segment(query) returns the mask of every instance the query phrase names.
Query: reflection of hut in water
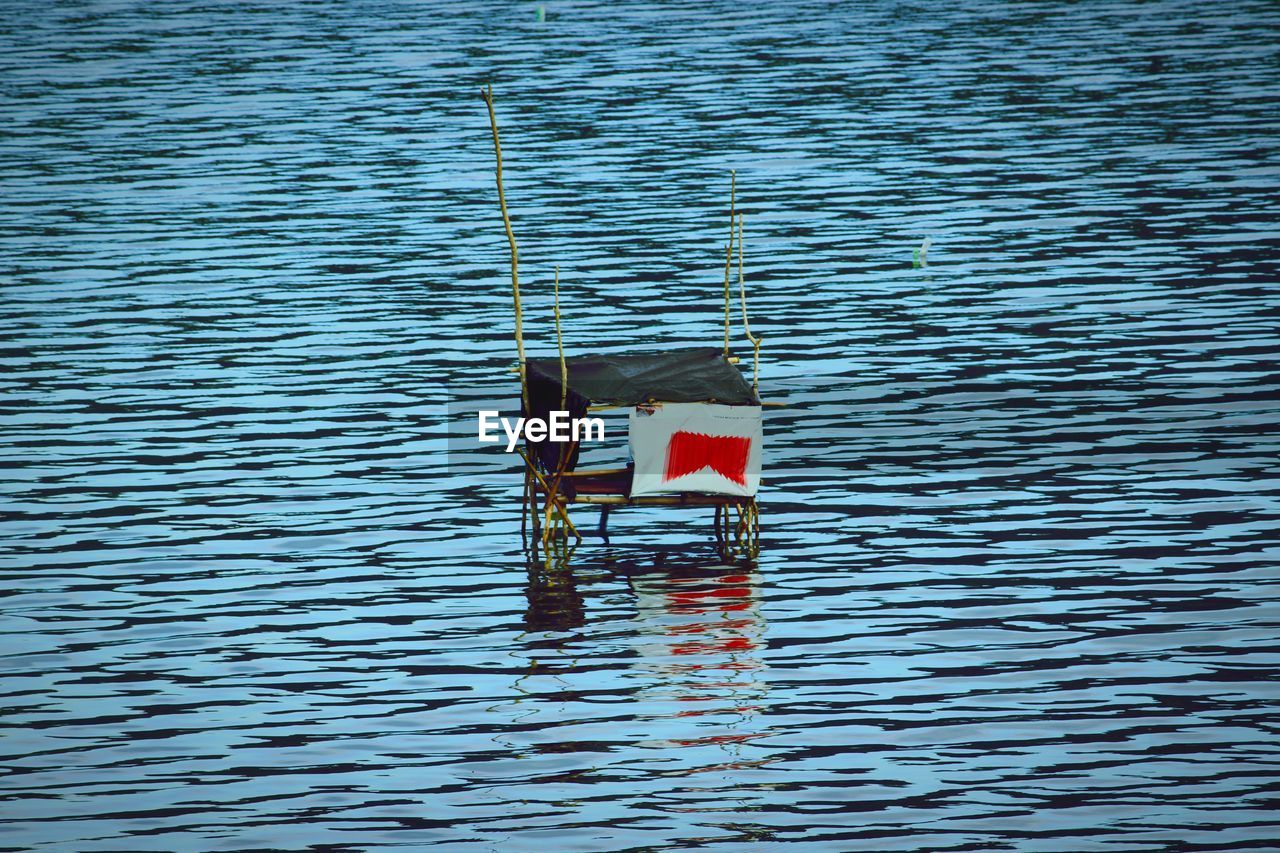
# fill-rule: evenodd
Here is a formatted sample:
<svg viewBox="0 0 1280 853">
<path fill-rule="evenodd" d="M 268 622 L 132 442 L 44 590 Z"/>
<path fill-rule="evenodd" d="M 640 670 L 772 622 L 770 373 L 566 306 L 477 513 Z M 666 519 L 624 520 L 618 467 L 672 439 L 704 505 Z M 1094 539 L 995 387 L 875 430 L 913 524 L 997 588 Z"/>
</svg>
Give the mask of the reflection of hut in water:
<svg viewBox="0 0 1280 853">
<path fill-rule="evenodd" d="M 687 707 L 674 712 L 675 717 L 739 715 L 744 718 L 753 716 L 767 689 L 756 673 L 764 667 L 759 655 L 766 625 L 760 611 L 759 577 L 754 565 L 666 566 L 630 574 L 628 580 L 636 596 L 640 657 L 634 668 L 649 675 L 653 690 Z M 735 742 L 756 736 L 748 732 L 719 732 L 713 735 L 693 737 L 679 742 Z"/>
<path fill-rule="evenodd" d="M 512 282 L 523 418 L 549 423 L 551 412 L 564 412 L 574 421 L 597 409 L 619 407 L 632 409 L 628 427 L 631 459 L 625 466 L 578 471 L 580 434 L 560 440 L 526 438 L 522 456 L 525 462 L 522 530 L 531 524 L 534 542 L 545 546 L 581 538 L 569 515 L 570 505 L 600 505 L 602 536 L 611 506 L 713 507 L 715 537 L 727 554 L 758 551 L 758 511 L 756 495 L 760 480 L 762 423 L 758 384 L 760 338 L 751 334 L 746 309 L 742 243 L 743 217 L 737 212 L 731 186 L 729 240 L 724 257 L 724 346 L 608 355 L 565 356 L 561 334 L 557 270 L 555 292 L 555 317 L 559 359 L 525 359 L 517 248 L 502 184 L 502 155 L 491 90 L 483 93 L 489 112 L 497 161 L 498 196 L 511 255 Z M 753 349 L 753 382 L 748 385 L 729 348 L 730 281 L 735 235 L 737 242 L 738 286 L 745 334 Z"/>
<path fill-rule="evenodd" d="M 527 632 L 559 632 L 568 631 L 581 627 L 585 622 L 585 609 L 583 597 L 578 588 L 574 572 L 566 566 L 549 567 L 536 561 L 531 561 L 528 567 L 528 580 L 525 588 L 526 604 L 524 627 Z"/>
<path fill-rule="evenodd" d="M 770 760 L 767 755 L 743 751 L 742 744 L 767 735 L 769 729 L 759 711 L 767 692 L 761 656 L 766 624 L 760 610 L 760 579 L 754 564 L 670 563 L 662 551 L 640 562 L 612 553 L 589 559 L 579 569 L 606 569 L 611 575 L 623 577 L 634 596 L 635 610 L 625 668 L 615 673 L 631 685 L 630 696 L 646 704 L 651 745 L 687 747 L 666 774 L 713 772 L 761 765 Z M 566 674 L 575 671 L 584 652 L 581 632 L 587 616 L 574 569 L 558 562 L 551 567 L 531 559 L 525 619 L 527 660 L 513 686 L 514 692 L 550 700 L 574 685 Z M 614 645 L 629 633 L 619 621 L 609 632 Z"/>
</svg>

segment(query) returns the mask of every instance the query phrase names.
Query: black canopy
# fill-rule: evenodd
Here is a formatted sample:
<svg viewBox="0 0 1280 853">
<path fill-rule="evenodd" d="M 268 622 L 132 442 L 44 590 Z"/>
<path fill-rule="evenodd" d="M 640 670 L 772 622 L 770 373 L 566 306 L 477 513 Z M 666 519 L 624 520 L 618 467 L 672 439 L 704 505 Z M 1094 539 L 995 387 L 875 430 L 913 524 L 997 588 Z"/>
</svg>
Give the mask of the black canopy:
<svg viewBox="0 0 1280 853">
<path fill-rule="evenodd" d="M 592 402 L 628 406 L 652 400 L 666 402 L 713 402 L 729 405 L 759 405 L 759 399 L 738 368 L 729 362 L 721 350 L 714 348 L 690 348 L 647 353 L 567 357 L 568 388 L 571 393 Z M 528 359 L 527 372 L 531 400 L 559 399 L 561 381 L 560 362 L 554 358 Z"/>
</svg>

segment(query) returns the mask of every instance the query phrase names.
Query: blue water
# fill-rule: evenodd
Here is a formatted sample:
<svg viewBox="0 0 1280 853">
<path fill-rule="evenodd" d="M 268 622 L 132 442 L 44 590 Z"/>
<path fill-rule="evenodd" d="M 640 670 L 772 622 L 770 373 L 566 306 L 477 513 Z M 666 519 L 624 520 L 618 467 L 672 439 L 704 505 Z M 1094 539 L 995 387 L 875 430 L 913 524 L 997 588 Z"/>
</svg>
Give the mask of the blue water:
<svg viewBox="0 0 1280 853">
<path fill-rule="evenodd" d="M 547 2 L 541 24 L 533 4 L 173 2 L 7 3 L 0 24 L 0 341 L 0 501 L 0 849 L 90 851 L 611 850 L 1082 851 L 1279 850 L 1280 403 L 1276 200 L 1280 192 L 1280 12 L 1273 3 L 684 4 Z M 503 134 L 508 195 L 520 244 L 530 353 L 552 354 L 550 278 L 558 263 L 569 353 L 718 344 L 729 169 L 737 169 L 752 330 L 762 336 L 761 395 L 792 404 L 769 412 L 760 559 L 751 565 L 716 558 L 709 510 L 622 510 L 559 571 L 528 565 L 520 547 L 517 470 L 501 453 L 460 461 L 443 436 L 462 399 L 513 390 L 509 280 L 481 85 L 492 81 Z M 933 239 L 926 268 L 910 262 L 924 237 Z M 751 354 L 735 315 L 735 350 Z"/>
</svg>

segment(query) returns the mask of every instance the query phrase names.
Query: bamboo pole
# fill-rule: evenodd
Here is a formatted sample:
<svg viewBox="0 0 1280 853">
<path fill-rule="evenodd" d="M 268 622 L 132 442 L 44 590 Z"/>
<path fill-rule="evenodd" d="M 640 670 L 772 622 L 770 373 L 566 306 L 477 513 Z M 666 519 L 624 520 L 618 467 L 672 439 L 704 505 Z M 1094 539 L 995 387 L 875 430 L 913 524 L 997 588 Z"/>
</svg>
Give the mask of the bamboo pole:
<svg viewBox="0 0 1280 853">
<path fill-rule="evenodd" d="M 561 376 L 561 386 L 560 409 L 564 411 L 567 395 L 567 368 L 564 352 L 558 294 L 558 265 L 555 270 L 553 307 Z M 559 493 L 560 486 L 567 465 L 576 443 L 561 444 L 556 473 L 548 491 L 545 513 L 547 522 L 551 522 L 552 504 L 560 504 Z M 569 517 L 566 509 L 562 505 L 559 514 L 567 529 L 577 538 L 581 538 Z M 549 525 L 545 538 L 552 532 Z"/>
<path fill-rule="evenodd" d="M 530 478 L 528 471 L 523 471 L 523 478 L 521 500 L 521 531 L 522 543 L 526 541 L 526 535 L 527 525 L 529 518 Z"/>
<path fill-rule="evenodd" d="M 569 471 L 565 471 L 562 476 L 569 478 L 600 476 L 611 475 L 625 473 L 632 469 L 625 467 L 619 468 L 597 469 Z"/>
<path fill-rule="evenodd" d="M 542 474 L 536 467 L 524 449 L 517 448 L 516 452 L 520 455 L 529 470 L 536 481 L 541 484 L 549 494 L 551 489 Z M 556 507 L 557 511 L 564 519 L 567 523 L 567 511 L 561 503 L 557 502 Z M 537 529 L 536 486 L 534 492 L 534 506 L 535 530 Z"/>
<path fill-rule="evenodd" d="M 566 445 L 561 445 L 561 452 L 556 472 L 548 487 L 545 508 L 546 521 L 550 523 L 552 510 L 555 507 L 566 528 L 577 538 L 581 538 L 569 517 L 567 510 L 559 493 L 560 486 L 568 459 L 572 454 L 577 445 L 576 441 L 571 441 Z M 551 532 L 549 528 L 544 537 L 544 542 Z"/>
<path fill-rule="evenodd" d="M 656 495 L 635 497 L 613 494 L 579 494 L 573 500 L 574 504 L 617 505 L 636 506 L 685 506 L 694 507 L 724 505 L 732 505 L 744 498 L 728 498 L 724 496 L 694 493 L 687 493 L 671 495 Z"/>
<path fill-rule="evenodd" d="M 527 504 L 525 508 L 530 520 L 530 536 L 535 548 L 541 533 L 537 505 L 537 485 L 532 471 L 526 466 L 527 494 Z M 527 461 L 523 451 L 518 449 L 517 451 Z"/>
<path fill-rule="evenodd" d="M 555 326 L 559 356 L 561 379 L 561 386 L 560 409 L 564 410 L 567 394 L 567 369 L 563 345 L 561 329 L 561 317 L 559 308 L 558 287 L 558 265 L 555 269 L 554 300 L 554 308 Z"/>
<path fill-rule="evenodd" d="M 515 339 L 518 351 L 523 411 L 527 414 L 529 410 L 527 379 L 527 370 L 522 331 L 522 315 L 518 271 L 518 247 L 512 228 L 506 202 L 502 176 L 502 156 L 497 122 L 493 104 L 492 84 L 486 89 L 482 89 L 481 96 L 487 106 L 495 148 L 497 188 L 501 212 L 510 250 L 512 283 L 515 320 Z"/>
<path fill-rule="evenodd" d="M 728 357 L 729 351 L 730 321 L 730 277 L 733 242 L 736 195 L 736 170 L 731 170 L 731 198 L 729 239 L 726 249 L 726 257 L 724 279 L 724 354 Z"/>
<path fill-rule="evenodd" d="M 753 335 L 750 329 L 746 306 L 744 276 L 743 271 L 743 223 L 744 217 L 740 214 L 738 218 L 738 279 L 745 334 L 752 343 L 754 351 L 753 380 L 753 391 L 758 394 L 759 353 L 761 338 Z"/>
<path fill-rule="evenodd" d="M 729 285 L 733 244 L 732 235 L 726 246 L 725 279 L 724 289 L 725 303 L 724 344 L 724 353 L 727 358 L 729 351 L 730 298 L 729 293 Z"/>
<path fill-rule="evenodd" d="M 608 405 L 600 405 L 591 407 L 592 411 L 607 408 L 629 408 L 625 406 L 614 404 Z M 509 373 L 518 374 L 519 370 L 518 364 L 505 368 L 505 372 Z M 735 356 L 729 356 L 726 360 L 732 364 L 736 364 L 740 363 L 739 357 Z"/>
</svg>

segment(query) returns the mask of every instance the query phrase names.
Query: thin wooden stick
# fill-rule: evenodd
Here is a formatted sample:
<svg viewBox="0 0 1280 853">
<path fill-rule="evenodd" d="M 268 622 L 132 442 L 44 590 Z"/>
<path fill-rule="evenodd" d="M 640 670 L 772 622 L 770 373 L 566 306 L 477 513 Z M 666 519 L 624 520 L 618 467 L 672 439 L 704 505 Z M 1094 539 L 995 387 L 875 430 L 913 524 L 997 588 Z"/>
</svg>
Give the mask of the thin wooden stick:
<svg viewBox="0 0 1280 853">
<path fill-rule="evenodd" d="M 528 502 L 527 509 L 531 525 L 531 529 L 530 536 L 536 547 L 536 543 L 541 533 L 536 501 L 537 497 L 537 487 L 533 472 L 530 470 L 526 469 L 526 475 L 528 482 Z"/>
<path fill-rule="evenodd" d="M 521 505 L 521 531 L 522 543 L 526 538 L 526 531 L 529 514 L 528 510 L 530 479 L 527 469 L 523 474 Z"/>
<path fill-rule="evenodd" d="M 593 406 L 590 410 L 598 410 L 604 408 L 628 408 L 630 406 L 609 404 L 611 405 L 605 405 Z M 512 365 L 504 370 L 508 373 L 518 374 L 519 370 L 518 365 Z M 732 364 L 738 364 L 741 360 L 736 356 L 729 356 L 726 360 Z"/>
<path fill-rule="evenodd" d="M 576 527 L 569 518 L 566 505 L 557 495 L 559 482 L 558 477 L 554 485 L 549 485 L 546 480 L 523 449 L 518 448 L 517 452 L 521 457 L 537 482 L 542 484 L 548 495 L 546 528 L 543 532 L 542 539 L 545 546 L 551 532 L 551 522 L 550 511 L 554 507 L 559 518 L 567 528 L 576 538 L 581 539 Z M 534 512 L 535 516 L 535 532 L 537 528 L 536 492 L 535 488 Z"/>
<path fill-rule="evenodd" d="M 577 537 L 577 530 L 569 519 L 567 510 L 562 507 L 559 499 L 559 489 L 567 462 L 578 442 L 570 441 L 567 445 L 561 445 L 560 461 L 554 476 L 549 487 L 546 502 L 546 518 L 550 522 L 552 505 L 561 506 L 559 513 L 565 524 Z"/>
<path fill-rule="evenodd" d="M 555 504 L 559 520 L 556 522 L 557 528 L 564 527 L 577 539 L 582 539 L 581 535 L 569 517 L 564 503 L 562 498 L 557 496 Z M 545 543 L 549 538 L 552 531 L 549 527 L 543 537 Z M 550 509 L 548 509 L 548 516 L 549 518 Z"/>
<path fill-rule="evenodd" d="M 573 500 L 575 505 L 580 504 L 642 506 L 686 506 L 690 507 L 715 506 L 723 502 L 722 496 L 691 493 L 630 497 L 614 494 L 588 494 L 578 493 Z"/>
<path fill-rule="evenodd" d="M 725 279 L 724 296 L 725 294 L 725 317 L 724 340 L 724 354 L 728 357 L 729 349 L 730 298 L 729 293 L 729 286 L 733 243 L 732 236 L 726 246 Z"/>
<path fill-rule="evenodd" d="M 542 537 L 543 543 L 546 547 L 553 536 L 562 526 L 578 540 L 583 538 L 569 517 L 563 499 L 557 496 L 554 503 L 554 507 L 557 512 L 557 519 L 552 519 L 550 514 L 553 507 L 548 505 L 547 512 L 548 523 Z"/>
<path fill-rule="evenodd" d="M 729 351 L 730 319 L 730 277 L 733 243 L 736 196 L 736 170 L 731 170 L 731 201 L 729 241 L 726 248 L 726 258 L 724 280 L 724 354 L 728 357 Z"/>
<path fill-rule="evenodd" d="M 567 395 L 567 369 L 561 331 L 561 317 L 559 308 L 558 289 L 558 265 L 555 269 L 554 302 L 554 308 L 555 326 L 559 356 L 561 379 L 561 386 L 560 409 L 564 411 Z"/>
<path fill-rule="evenodd" d="M 753 382 L 753 391 L 758 394 L 759 353 L 761 338 L 754 336 L 750 330 L 746 304 L 743 268 L 743 215 L 738 216 L 738 279 L 745 334 L 753 345 L 754 351 Z"/>
<path fill-rule="evenodd" d="M 494 143 L 496 160 L 496 177 L 500 207 L 511 255 L 511 267 L 515 322 L 515 337 L 518 353 L 523 408 L 525 413 L 529 412 L 526 359 L 524 350 L 522 330 L 522 315 L 518 271 L 518 248 L 509 217 L 502 178 L 502 156 L 497 122 L 493 104 L 492 84 L 488 88 L 481 91 L 481 96 L 487 105 Z"/>
<path fill-rule="evenodd" d="M 600 476 L 625 473 L 631 469 L 622 466 L 621 468 L 597 469 L 570 471 L 565 471 L 562 476 L 569 478 Z"/>
<path fill-rule="evenodd" d="M 554 315 L 561 376 L 560 410 L 564 411 L 567 397 L 567 368 L 564 352 L 558 294 L 558 264 L 555 268 L 554 291 Z M 551 487 L 557 494 L 548 494 L 548 501 L 556 499 L 562 479 L 566 473 L 566 468 L 574 446 L 570 444 L 561 444 L 556 475 Z M 577 531 L 569 519 L 567 509 L 560 513 L 567 527 L 579 538 Z M 547 510 L 549 518 L 550 506 Z"/>
<path fill-rule="evenodd" d="M 516 452 L 520 455 L 523 460 L 537 482 L 542 484 L 543 488 L 550 492 L 550 488 L 542 474 L 536 467 L 523 449 L 517 448 Z M 536 487 L 534 489 L 534 498 L 532 502 L 534 506 L 535 532 L 537 528 Z M 559 513 L 567 522 L 567 510 L 557 502 L 557 509 Z"/>
</svg>

